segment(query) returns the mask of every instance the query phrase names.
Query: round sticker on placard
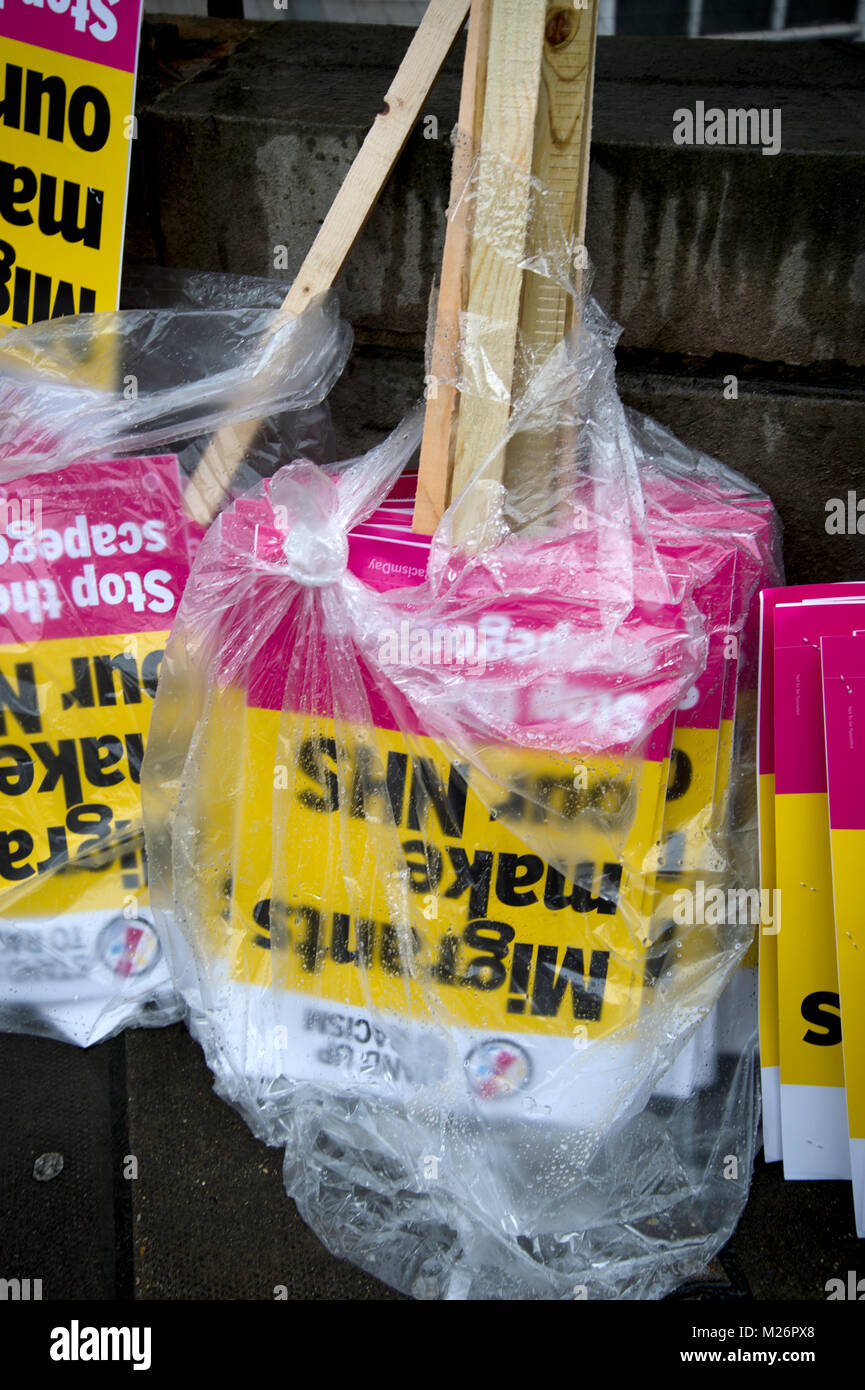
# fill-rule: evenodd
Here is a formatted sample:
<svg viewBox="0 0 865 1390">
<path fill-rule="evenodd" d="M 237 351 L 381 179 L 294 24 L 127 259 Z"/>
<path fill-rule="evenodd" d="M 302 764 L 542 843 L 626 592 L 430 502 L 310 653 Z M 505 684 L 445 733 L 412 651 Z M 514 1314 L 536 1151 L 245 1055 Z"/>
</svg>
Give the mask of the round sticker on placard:
<svg viewBox="0 0 865 1390">
<path fill-rule="evenodd" d="M 528 1055 L 522 1047 L 506 1039 L 494 1039 L 475 1046 L 467 1056 L 464 1064 L 470 1088 L 483 1099 L 494 1100 L 510 1096 L 527 1086 L 531 1073 L 531 1063 Z"/>
<path fill-rule="evenodd" d="M 106 925 L 100 934 L 97 945 L 97 953 L 102 964 L 114 975 L 124 977 L 143 975 L 151 969 L 160 955 L 160 946 L 158 938 L 152 926 L 141 918 L 127 919 L 119 916 Z"/>
</svg>

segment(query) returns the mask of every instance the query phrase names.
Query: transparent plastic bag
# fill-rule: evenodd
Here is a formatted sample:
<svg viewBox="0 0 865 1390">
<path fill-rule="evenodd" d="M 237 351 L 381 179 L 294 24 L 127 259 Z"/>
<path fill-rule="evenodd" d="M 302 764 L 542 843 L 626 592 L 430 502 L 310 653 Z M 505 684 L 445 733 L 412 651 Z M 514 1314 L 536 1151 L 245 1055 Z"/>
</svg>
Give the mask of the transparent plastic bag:
<svg viewBox="0 0 865 1390">
<path fill-rule="evenodd" d="M 0 484 L 29 473 L 55 471 L 82 460 L 172 450 L 185 478 L 191 478 L 214 433 L 247 421 L 265 421 L 266 435 L 256 441 L 257 474 L 248 462 L 234 473 L 228 496 L 235 495 L 281 462 L 287 442 L 280 430 L 288 429 L 290 442 L 297 430 L 297 413 L 321 405 L 341 372 L 352 346 L 351 328 L 340 318 L 334 295 L 318 299 L 297 319 L 263 303 L 260 289 L 251 304 L 225 302 L 227 287 L 208 298 L 195 280 L 187 293 L 193 307 L 130 310 L 69 317 L 12 330 L 0 338 Z"/>
<path fill-rule="evenodd" d="M 751 824 L 732 809 L 741 788 L 700 781 L 691 809 L 670 828 L 697 842 L 680 865 L 663 863 L 678 708 L 705 675 L 711 639 L 724 635 L 719 605 L 696 601 L 732 565 L 727 614 L 737 636 L 773 548 L 771 512 L 760 497 L 765 535 L 754 543 L 748 517 L 725 544 L 697 515 L 679 518 L 677 542 L 661 553 L 673 509 L 668 497 L 647 503 L 647 449 L 615 398 L 610 343 L 585 323 L 543 370 L 549 391 L 533 377 L 513 416 L 527 429 L 565 426 L 577 444 L 543 499 L 489 488 L 481 475 L 483 529 L 455 548 L 452 528 L 474 485 L 459 496 L 428 551 L 405 527 L 406 477 L 399 474 L 419 437 L 419 416 L 368 457 L 324 472 L 299 461 L 222 515 L 201 546 L 165 660 L 145 769 L 145 804 L 157 915 L 167 926 L 175 974 L 220 1091 L 267 1143 L 285 1145 L 285 1186 L 328 1247 L 416 1297 L 658 1297 L 698 1270 L 728 1236 L 744 1202 L 757 1127 L 754 1009 L 735 981 L 754 931 L 748 922 L 671 929 L 664 883 L 688 887 L 700 870 L 725 889 L 755 882 L 734 840 L 752 848 Z M 741 651 L 724 686 L 726 723 L 751 719 L 739 704 Z M 691 454 L 691 474 L 712 492 L 716 475 Z M 720 720 L 707 737 L 736 755 Z M 738 1182 L 724 1179 L 730 1152 L 741 1166 Z M 542 512 L 550 523 L 541 534 L 528 528 Z"/>
<path fill-rule="evenodd" d="M 164 647 L 203 527 L 189 490 L 214 430 L 222 441 L 244 420 L 268 417 L 258 436 L 255 461 L 263 472 L 300 447 L 325 460 L 333 444 L 325 396 L 344 362 L 352 337 L 333 300 L 314 305 L 301 322 L 280 325 L 272 286 L 196 276 L 161 286 L 160 307 L 64 319 L 9 331 L 0 341 L 0 1029 L 94 1042 L 130 1022 L 155 1023 L 179 1017 L 179 1008 L 148 904 L 140 797 L 140 770 Z M 224 500 L 259 476 L 248 464 L 234 473 Z M 173 293 L 181 307 L 166 306 Z"/>
<path fill-rule="evenodd" d="M 406 469 L 422 433 L 420 411 L 364 458 L 322 469 L 300 458 L 224 511 L 201 545 L 166 654 L 142 778 L 154 900 L 193 1033 L 202 1043 L 218 1089 L 265 1142 L 285 1147 L 285 1186 L 329 1248 L 417 1298 L 658 1298 L 701 1268 L 727 1238 L 745 1203 L 758 1122 L 755 1013 L 747 963 L 754 923 L 699 909 L 757 883 L 749 758 L 754 716 L 751 614 L 756 593 L 778 570 L 772 505 L 745 481 L 622 408 L 614 384 L 615 328 L 574 282 L 574 248 L 562 234 L 548 190 L 490 165 L 474 172 L 452 215 L 469 216 L 503 286 L 518 272 L 577 304 L 574 328 L 551 347 L 514 335 L 506 319 L 464 317 L 452 360 L 459 407 L 452 502 L 432 539 L 409 530 L 417 477 Z"/>
</svg>

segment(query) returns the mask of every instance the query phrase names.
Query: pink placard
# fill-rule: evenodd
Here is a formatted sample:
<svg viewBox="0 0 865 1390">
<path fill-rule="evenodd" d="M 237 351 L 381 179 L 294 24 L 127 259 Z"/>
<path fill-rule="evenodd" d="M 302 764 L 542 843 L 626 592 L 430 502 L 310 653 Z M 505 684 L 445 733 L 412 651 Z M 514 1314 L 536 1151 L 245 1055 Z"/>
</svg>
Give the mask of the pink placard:
<svg viewBox="0 0 865 1390">
<path fill-rule="evenodd" d="M 522 591 L 518 599 L 487 591 L 430 605 L 430 593 L 412 594 L 424 581 L 430 540 L 403 533 L 384 536 L 365 524 L 349 534 L 349 572 L 380 594 L 404 591 L 394 604 L 366 612 L 367 633 L 352 659 L 359 670 L 373 723 L 421 734 L 441 697 L 452 698 L 458 680 L 460 716 L 499 740 L 546 747 L 588 748 L 609 736 L 609 750 L 638 746 L 641 757 L 659 761 L 669 754 L 672 726 L 670 688 L 660 674 L 675 656 L 676 609 L 666 605 L 639 604 L 621 626 L 612 643 L 656 646 L 658 663 L 623 691 L 617 670 L 574 669 L 573 652 L 595 637 L 595 610 L 571 599 L 552 602 L 549 594 Z M 212 608 L 224 574 L 246 567 L 252 585 L 227 616 L 220 642 L 222 679 L 246 685 L 248 703 L 256 708 L 282 709 L 299 634 L 309 654 L 292 687 L 300 708 L 330 717 L 341 680 L 330 643 L 317 625 L 307 599 L 287 578 L 283 548 L 286 532 L 265 521 L 260 500 L 241 503 L 222 516 L 208 540 L 207 559 L 213 582 L 201 572 L 197 575 L 205 611 Z M 427 631 L 432 623 L 469 631 L 483 647 L 483 660 L 467 659 L 443 686 L 435 673 L 416 668 L 410 653 L 397 659 L 403 670 L 378 669 L 374 634 Z"/>
<path fill-rule="evenodd" d="M 66 9 L 58 12 L 64 0 L 54 0 L 51 5 L 45 0 L 4 0 L 0 12 L 0 36 L 71 57 L 132 73 L 136 67 L 142 7 L 142 0 L 67 0 Z"/>
<path fill-rule="evenodd" d="M 834 635 L 850 634 L 865 621 L 865 602 L 839 602 L 823 604 L 777 604 L 774 614 L 775 756 L 776 794 L 803 793 L 825 793 L 827 789 L 823 717 L 823 686 L 820 652 L 821 639 Z"/>
<path fill-rule="evenodd" d="M 760 673 L 758 724 L 758 771 L 759 775 L 772 774 L 775 770 L 774 727 L 774 614 L 778 603 L 795 603 L 813 600 L 824 600 L 865 598 L 865 583 L 851 583 L 799 585 L 763 589 L 760 596 L 761 610 Z"/>
<path fill-rule="evenodd" d="M 30 475 L 0 489 L 0 646 L 79 636 L 160 631 L 171 627 L 188 574 L 191 552 L 201 533 L 184 514 L 177 460 L 173 455 L 80 463 L 55 473 Z"/>
<path fill-rule="evenodd" d="M 832 829 L 865 829 L 865 635 L 858 635 L 828 636 L 821 640 L 825 732 L 830 824 Z"/>
</svg>

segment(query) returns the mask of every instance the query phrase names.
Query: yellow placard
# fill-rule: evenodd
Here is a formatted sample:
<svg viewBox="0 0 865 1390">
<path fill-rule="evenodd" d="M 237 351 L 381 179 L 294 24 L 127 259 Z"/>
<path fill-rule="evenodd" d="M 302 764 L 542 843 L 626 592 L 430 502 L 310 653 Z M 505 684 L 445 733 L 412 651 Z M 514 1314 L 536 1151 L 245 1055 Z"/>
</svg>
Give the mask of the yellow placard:
<svg viewBox="0 0 865 1390">
<path fill-rule="evenodd" d="M 118 13 L 100 0 L 76 0 L 64 10 L 54 3 L 46 10 L 40 0 L 6 0 L 0 12 L 0 143 L 0 322 L 11 327 L 65 315 L 117 309 L 124 234 L 126 194 L 134 120 L 135 63 L 140 13 L 139 0 L 126 0 Z"/>
<path fill-rule="evenodd" d="M 167 632 L 62 639 L 0 648 L 0 908 L 21 893 L 30 894 L 37 883 L 69 862 L 97 853 L 108 843 L 117 843 L 141 831 L 139 774 Z"/>
<path fill-rule="evenodd" d="M 778 958 L 777 935 L 780 923 L 762 919 L 759 943 L 759 1003 L 761 1064 L 764 1069 L 778 1067 L 780 1063 L 779 1028 Z M 760 865 L 761 886 L 766 896 L 776 889 L 775 808 L 775 773 L 760 773 L 758 780 Z"/>
<path fill-rule="evenodd" d="M 779 1003 L 780 1070 L 782 1085 L 834 1087 L 843 1088 L 844 1080 L 829 834 L 828 796 L 824 793 L 783 793 L 775 796 L 777 882 L 780 892 L 781 915 L 777 939 Z"/>
<path fill-rule="evenodd" d="M 862 865 L 865 858 L 865 829 L 832 829 L 831 835 L 837 956 L 843 1024 L 843 1051 L 846 1062 L 846 1091 L 850 1138 L 865 1139 L 865 933 L 862 929 L 863 916 L 861 891 Z"/>
<path fill-rule="evenodd" d="M 31 919 L 63 918 L 72 912 L 97 912 L 115 909 L 131 918 L 149 904 L 143 842 L 140 837 L 126 844 L 109 847 L 102 853 L 68 863 L 48 879 L 37 880 L 29 891 L 15 903 L 11 918 L 24 926 Z"/>
<path fill-rule="evenodd" d="M 656 852 L 670 762 L 597 758 L 568 762 L 514 748 L 486 748 L 485 772 L 450 760 L 434 740 L 384 729 L 337 726 L 328 718 L 246 708 L 238 691 L 224 691 L 209 704 L 180 822 L 195 824 L 194 881 L 175 883 L 176 891 L 192 893 L 202 953 L 223 959 L 233 979 L 340 1003 L 493 1031 L 603 1037 L 631 1023 L 646 999 Z"/>
<path fill-rule="evenodd" d="M 734 877 L 730 832 L 730 770 L 733 741 L 733 720 L 722 720 L 716 729 L 676 725 L 673 738 L 673 755 L 663 821 L 663 834 L 659 848 L 659 871 L 655 891 L 653 939 L 668 946 L 665 959 L 658 954 L 658 969 L 674 967 L 680 982 L 686 971 L 692 988 L 702 976 L 710 975 L 717 967 L 719 954 L 740 944 L 753 930 L 748 912 L 742 913 L 742 894 L 730 887 Z M 741 964 L 750 966 L 750 951 Z"/>
</svg>

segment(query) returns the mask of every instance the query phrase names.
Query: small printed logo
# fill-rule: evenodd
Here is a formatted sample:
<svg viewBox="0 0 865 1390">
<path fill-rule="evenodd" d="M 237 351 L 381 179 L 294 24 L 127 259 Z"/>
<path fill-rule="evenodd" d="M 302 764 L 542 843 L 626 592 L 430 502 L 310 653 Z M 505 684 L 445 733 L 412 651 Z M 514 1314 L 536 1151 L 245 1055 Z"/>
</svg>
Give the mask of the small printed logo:
<svg viewBox="0 0 865 1390">
<path fill-rule="evenodd" d="M 142 919 L 127 920 L 118 916 L 101 931 L 97 946 L 99 959 L 112 974 L 122 977 L 145 975 L 154 965 L 160 956 L 160 945 L 154 929 Z"/>
<path fill-rule="evenodd" d="M 53 1361 L 130 1362 L 134 1371 L 150 1369 L 152 1362 L 152 1328 L 137 1326 L 81 1326 L 78 1320 L 72 1320 L 70 1326 L 58 1326 L 51 1330 L 49 1356 Z"/>
<path fill-rule="evenodd" d="M 531 1073 L 531 1064 L 528 1055 L 522 1047 L 505 1039 L 495 1039 L 476 1046 L 465 1059 L 465 1068 L 470 1087 L 477 1095 L 486 1100 L 501 1099 L 512 1095 L 527 1086 Z"/>
</svg>

